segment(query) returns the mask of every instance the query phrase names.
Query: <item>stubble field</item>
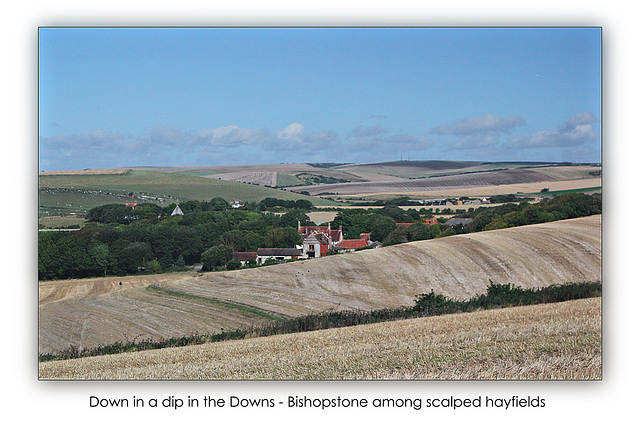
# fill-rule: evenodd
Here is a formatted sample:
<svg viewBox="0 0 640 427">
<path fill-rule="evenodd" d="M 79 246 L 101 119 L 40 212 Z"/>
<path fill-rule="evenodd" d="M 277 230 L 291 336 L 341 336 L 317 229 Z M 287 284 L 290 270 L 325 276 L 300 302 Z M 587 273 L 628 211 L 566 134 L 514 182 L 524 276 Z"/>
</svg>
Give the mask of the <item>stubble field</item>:
<svg viewBox="0 0 640 427">
<path fill-rule="evenodd" d="M 193 276 L 187 274 L 136 276 L 121 278 L 88 279 L 40 283 L 40 302 L 39 307 L 40 335 L 39 346 L 41 352 L 62 351 L 72 345 L 90 347 L 130 339 L 156 339 L 187 335 L 195 332 L 209 333 L 257 323 L 274 316 L 294 316 L 329 310 L 358 309 L 365 310 L 412 305 L 415 295 L 432 290 L 457 299 L 465 299 L 484 292 L 491 279 L 496 283 L 512 283 L 527 288 L 569 282 L 601 280 L 601 215 L 589 217 L 410 243 L 354 253 L 246 270 L 216 272 Z"/>
<path fill-rule="evenodd" d="M 437 379 L 441 380 L 502 379 L 508 380 L 529 379 L 569 380 L 601 378 L 601 298 L 449 315 L 243 340 L 62 361 L 44 362 L 38 366 L 41 379 L 162 379 L 173 380 L 196 379 L 269 379 L 273 380 L 322 379 Z"/>
</svg>

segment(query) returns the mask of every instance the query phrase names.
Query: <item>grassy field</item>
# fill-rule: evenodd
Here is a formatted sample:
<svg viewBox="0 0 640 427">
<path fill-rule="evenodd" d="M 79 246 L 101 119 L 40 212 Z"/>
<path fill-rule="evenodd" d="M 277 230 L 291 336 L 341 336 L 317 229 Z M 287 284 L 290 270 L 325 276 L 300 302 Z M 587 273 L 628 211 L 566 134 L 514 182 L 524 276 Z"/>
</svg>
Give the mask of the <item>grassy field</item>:
<svg viewBox="0 0 640 427">
<path fill-rule="evenodd" d="M 591 217 L 421 241 L 353 253 L 245 270 L 215 272 L 193 276 L 189 274 L 172 274 L 43 282 L 39 284 L 39 350 L 43 353 L 65 350 L 70 345 L 90 347 L 136 337 L 154 339 L 188 335 L 194 332 L 208 333 L 262 321 L 255 311 L 285 316 L 294 316 L 329 310 L 357 309 L 366 310 L 390 307 L 411 306 L 416 295 L 432 290 L 457 299 L 465 299 L 484 292 L 491 279 L 496 283 L 513 283 L 524 288 L 546 286 L 557 283 L 601 280 L 601 215 Z M 227 311 L 219 304 L 210 301 L 228 302 L 232 308 L 251 307 L 251 311 Z M 165 295 L 148 289 L 149 284 L 166 291 Z"/>
<path fill-rule="evenodd" d="M 244 201 L 257 202 L 267 197 L 272 197 L 289 200 L 306 199 L 318 206 L 336 203 L 321 198 L 311 197 L 285 191 L 252 185 L 175 173 L 134 170 L 124 174 L 80 175 L 40 175 L 39 180 L 39 188 L 95 189 L 115 191 L 125 194 L 129 192 L 137 192 L 150 194 L 182 200 L 209 200 L 215 197 L 221 197 L 229 201 L 236 198 Z"/>
<path fill-rule="evenodd" d="M 601 378 L 601 298 L 593 298 L 559 303 L 449 315 L 243 340 L 96 357 L 39 363 L 40 379 L 159 379 L 176 380 L 199 379 L 258 379 L 281 380 L 337 379 L 422 379 L 455 380 L 492 379 L 512 380 L 531 379 L 572 380 L 583 379 L 596 380 Z"/>
</svg>

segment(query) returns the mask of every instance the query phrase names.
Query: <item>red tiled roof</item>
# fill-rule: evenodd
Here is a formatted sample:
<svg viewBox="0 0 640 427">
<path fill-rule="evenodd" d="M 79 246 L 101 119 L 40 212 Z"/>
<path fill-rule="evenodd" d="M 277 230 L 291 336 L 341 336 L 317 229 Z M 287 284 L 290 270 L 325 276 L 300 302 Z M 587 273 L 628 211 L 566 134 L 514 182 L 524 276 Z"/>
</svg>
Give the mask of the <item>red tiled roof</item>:
<svg viewBox="0 0 640 427">
<path fill-rule="evenodd" d="M 257 252 L 233 252 L 232 257 L 233 259 L 237 259 L 240 261 L 256 260 L 257 256 Z"/>
<path fill-rule="evenodd" d="M 345 239 L 337 245 L 338 248 L 345 249 L 354 249 L 361 248 L 369 246 L 369 245 L 365 239 Z"/>
<path fill-rule="evenodd" d="M 329 233 L 330 236 L 333 241 L 337 241 L 341 239 L 340 238 L 342 234 L 342 230 L 331 230 Z"/>
</svg>

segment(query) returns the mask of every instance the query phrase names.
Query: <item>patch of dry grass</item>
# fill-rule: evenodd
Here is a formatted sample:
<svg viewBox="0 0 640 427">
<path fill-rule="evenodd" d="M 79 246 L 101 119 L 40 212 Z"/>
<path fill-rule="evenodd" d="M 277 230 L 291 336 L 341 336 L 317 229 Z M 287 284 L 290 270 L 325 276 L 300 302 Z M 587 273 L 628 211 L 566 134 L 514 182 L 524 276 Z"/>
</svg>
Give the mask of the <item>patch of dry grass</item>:
<svg viewBox="0 0 640 427">
<path fill-rule="evenodd" d="M 327 330 L 134 353 L 40 363 L 39 376 L 44 379 L 377 379 L 601 379 L 601 298 L 558 303 L 399 321 Z"/>
</svg>

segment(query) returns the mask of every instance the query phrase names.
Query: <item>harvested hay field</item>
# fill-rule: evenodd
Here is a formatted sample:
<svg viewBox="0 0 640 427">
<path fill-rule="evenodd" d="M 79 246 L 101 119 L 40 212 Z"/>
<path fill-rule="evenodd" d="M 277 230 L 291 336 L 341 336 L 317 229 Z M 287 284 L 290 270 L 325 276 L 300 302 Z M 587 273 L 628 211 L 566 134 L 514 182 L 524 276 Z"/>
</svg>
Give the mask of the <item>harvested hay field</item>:
<svg viewBox="0 0 640 427">
<path fill-rule="evenodd" d="M 491 171 L 427 178 L 398 181 L 354 183 L 332 184 L 324 184 L 308 186 L 295 187 L 294 191 L 307 191 L 312 195 L 327 193 L 343 195 L 364 195 L 374 193 L 388 193 L 393 194 L 416 193 L 428 191 L 443 191 L 452 189 L 480 187 L 549 181 L 554 181 L 549 176 L 534 171 L 522 169 Z"/>
<path fill-rule="evenodd" d="M 601 178 L 589 178 L 583 179 L 557 181 L 542 181 L 538 182 L 496 185 L 461 188 L 439 189 L 435 190 L 431 189 L 404 192 L 378 193 L 349 194 L 350 197 L 387 198 L 395 197 L 402 195 L 426 198 L 463 197 L 488 197 L 496 195 L 524 193 L 522 194 L 529 194 L 540 193 L 543 188 L 548 188 L 550 192 L 600 187 L 602 186 L 602 182 Z"/>
<path fill-rule="evenodd" d="M 277 172 L 231 172 L 227 173 L 223 173 L 206 175 L 202 177 L 208 178 L 221 179 L 227 181 L 231 181 L 255 184 L 263 186 L 268 186 L 275 187 L 277 184 Z"/>
<path fill-rule="evenodd" d="M 461 380 L 494 379 L 510 380 L 537 379 L 556 380 L 601 379 L 601 298 L 593 298 L 559 303 L 457 314 L 243 340 L 60 361 L 39 363 L 39 378 L 44 379 L 148 379 L 171 380 L 204 379 L 257 379 L 280 380 L 339 379 L 391 379 Z"/>
<path fill-rule="evenodd" d="M 88 347 L 136 337 L 155 339 L 186 335 L 196 331 L 202 333 L 219 332 L 220 327 L 229 329 L 240 323 L 247 325 L 261 321 L 271 315 L 294 316 L 329 310 L 359 309 L 366 310 L 413 305 L 415 295 L 432 290 L 454 298 L 465 299 L 484 292 L 491 279 L 495 283 L 513 283 L 524 288 L 546 286 L 557 283 L 601 280 L 601 215 L 590 217 L 443 238 L 253 269 L 207 273 L 194 277 L 187 275 L 140 276 L 144 282 L 114 288 L 114 284 L 100 284 L 100 279 L 92 279 L 40 284 L 40 352 L 62 351 L 71 345 Z M 168 294 L 182 296 L 170 300 L 147 288 L 145 284 L 153 284 Z M 232 312 L 223 315 L 218 311 L 225 305 Z M 193 304 L 206 306 L 198 311 Z"/>
</svg>

